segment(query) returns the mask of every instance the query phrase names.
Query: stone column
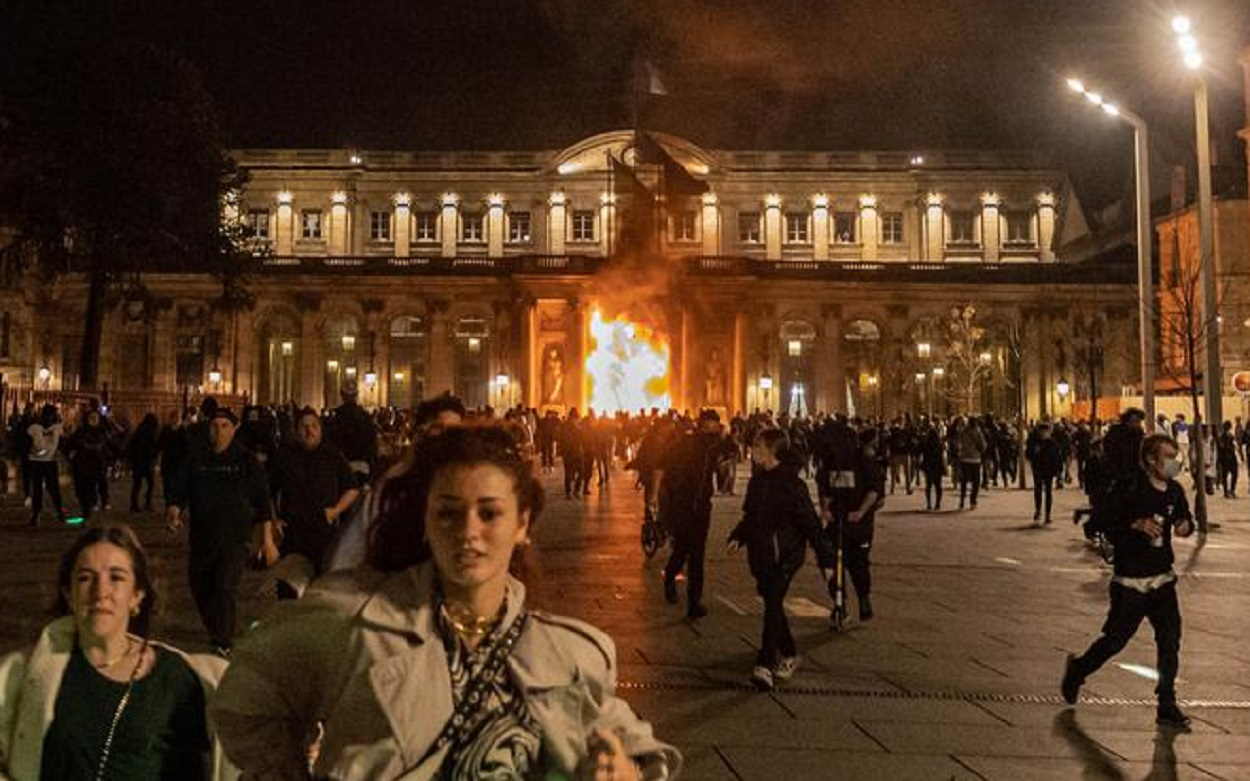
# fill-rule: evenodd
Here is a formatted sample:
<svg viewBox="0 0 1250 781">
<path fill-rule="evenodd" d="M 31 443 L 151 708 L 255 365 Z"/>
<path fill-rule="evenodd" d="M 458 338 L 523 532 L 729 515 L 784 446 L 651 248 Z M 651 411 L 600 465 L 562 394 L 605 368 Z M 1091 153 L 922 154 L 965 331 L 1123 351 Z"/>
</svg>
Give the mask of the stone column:
<svg viewBox="0 0 1250 781">
<path fill-rule="evenodd" d="M 504 242 L 504 201 L 502 196 L 498 194 L 492 194 L 487 201 L 487 209 L 484 229 L 486 234 L 488 257 L 502 257 Z"/>
<path fill-rule="evenodd" d="M 846 411 L 846 380 L 842 357 L 841 307 L 837 305 L 827 305 L 822 308 L 824 348 L 822 353 L 824 369 L 821 373 L 824 379 L 816 403 L 826 412 Z"/>
<path fill-rule="evenodd" d="M 983 257 L 986 262 L 997 262 L 1000 258 L 1002 242 L 1001 237 L 1000 212 L 1001 200 L 997 193 L 990 192 L 985 194 L 981 197 L 982 209 L 982 235 Z"/>
<path fill-rule="evenodd" d="M 429 336 L 430 358 L 426 391 L 427 396 L 434 396 L 454 389 L 454 347 L 447 310 L 449 305 L 447 301 L 435 299 L 426 302 L 430 320 Z"/>
<path fill-rule="evenodd" d="M 745 396 L 746 382 L 745 359 L 745 341 L 748 325 L 745 311 L 739 310 L 734 313 L 732 361 L 730 376 L 731 387 L 729 396 L 733 406 L 733 411 L 746 411 Z"/>
<path fill-rule="evenodd" d="M 172 307 L 168 310 L 155 312 L 152 346 L 153 378 L 152 388 L 159 390 L 177 391 L 174 311 Z"/>
<path fill-rule="evenodd" d="M 781 208 L 781 197 L 777 194 L 770 194 L 765 198 L 764 231 L 764 238 L 766 258 L 770 260 L 780 260 L 782 256 L 782 234 L 783 230 Z"/>
<path fill-rule="evenodd" d="M 1038 207 L 1036 218 L 1039 259 L 1043 261 L 1055 261 L 1055 254 L 1053 245 L 1056 222 L 1056 200 L 1054 194 L 1048 191 L 1040 194 L 1037 199 Z"/>
<path fill-rule="evenodd" d="M 869 194 L 859 197 L 860 223 L 860 240 L 863 260 L 878 260 L 878 248 L 879 228 L 878 223 L 877 200 L 875 196 Z"/>
<path fill-rule="evenodd" d="M 342 190 L 338 190 L 331 194 L 331 202 L 330 217 L 328 227 L 328 238 L 327 247 L 329 255 L 344 255 L 349 253 L 349 245 L 348 194 Z"/>
<path fill-rule="evenodd" d="M 277 212 L 275 229 L 274 248 L 275 255 L 288 256 L 293 254 L 294 224 L 292 201 L 293 197 L 290 191 L 284 190 L 277 194 Z"/>
<path fill-rule="evenodd" d="M 566 362 L 565 375 L 572 388 L 572 394 L 565 388 L 565 396 L 571 406 L 576 406 L 584 415 L 588 403 L 586 378 L 584 369 L 588 347 L 588 307 L 586 303 L 575 298 L 569 300 L 572 332 L 569 336 L 571 360 Z"/>
<path fill-rule="evenodd" d="M 707 192 L 702 195 L 702 212 L 700 225 L 702 242 L 702 254 L 706 256 L 715 256 L 721 254 L 721 227 L 720 212 L 718 208 L 718 196 L 712 192 Z"/>
<path fill-rule="evenodd" d="M 394 243 L 394 256 L 398 258 L 408 258 L 410 253 L 411 233 L 411 195 L 406 192 L 399 192 L 394 195 L 392 200 L 394 205 L 392 230 Z"/>
<path fill-rule="evenodd" d="M 942 262 L 944 258 L 943 244 L 944 240 L 944 224 L 943 197 L 937 193 L 929 193 L 925 200 L 925 218 L 926 259 L 930 262 Z"/>
<path fill-rule="evenodd" d="M 819 193 L 812 198 L 812 234 L 813 256 L 814 260 L 829 260 L 830 218 L 829 211 L 829 198 L 825 193 Z"/>
<path fill-rule="evenodd" d="M 519 314 L 518 320 L 520 325 L 520 350 L 517 359 L 519 377 L 517 378 L 521 394 L 521 401 L 528 407 L 538 407 L 541 393 L 540 385 L 541 381 L 540 359 L 537 342 L 537 302 L 531 295 L 525 293 L 516 297 Z"/>
<path fill-rule="evenodd" d="M 322 332 L 317 326 L 317 310 L 307 310 L 301 313 L 301 326 L 299 350 L 297 351 L 298 365 L 295 370 L 299 380 L 300 404 L 319 408 L 326 403 L 324 381 L 325 377 L 324 354 L 321 336 Z M 337 400 L 328 400 L 331 405 L 337 404 Z"/>
<path fill-rule="evenodd" d="M 567 214 L 566 210 L 567 198 L 563 191 L 554 191 L 549 198 L 547 245 L 549 255 L 564 255 L 567 227 Z"/>
<path fill-rule="evenodd" d="M 446 257 L 455 257 L 457 253 L 459 234 L 459 212 L 458 208 L 460 200 L 457 194 L 449 192 L 442 195 L 441 202 L 440 232 L 441 236 L 441 256 Z"/>
<path fill-rule="evenodd" d="M 619 228 L 616 217 L 616 197 L 614 193 L 606 192 L 601 195 L 599 220 L 600 228 L 600 251 L 602 256 L 607 257 L 611 255 L 616 247 L 619 234 Z"/>
</svg>

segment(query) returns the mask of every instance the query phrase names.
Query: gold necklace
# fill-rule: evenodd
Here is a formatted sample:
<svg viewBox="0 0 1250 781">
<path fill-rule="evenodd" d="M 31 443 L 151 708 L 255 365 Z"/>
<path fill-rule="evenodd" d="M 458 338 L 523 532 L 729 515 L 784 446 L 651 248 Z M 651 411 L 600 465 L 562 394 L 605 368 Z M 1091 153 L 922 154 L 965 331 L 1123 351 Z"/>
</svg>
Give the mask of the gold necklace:
<svg viewBox="0 0 1250 781">
<path fill-rule="evenodd" d="M 133 648 L 133 640 L 127 635 L 127 644 L 125 650 L 119 655 L 102 663 L 92 663 L 96 669 L 103 670 L 110 668 L 120 662 L 128 656 Z"/>
<path fill-rule="evenodd" d="M 494 629 L 499 622 L 499 617 L 486 617 L 475 614 L 467 607 L 444 602 L 441 607 L 444 616 L 458 634 L 470 638 L 476 638 L 484 636 Z"/>
</svg>

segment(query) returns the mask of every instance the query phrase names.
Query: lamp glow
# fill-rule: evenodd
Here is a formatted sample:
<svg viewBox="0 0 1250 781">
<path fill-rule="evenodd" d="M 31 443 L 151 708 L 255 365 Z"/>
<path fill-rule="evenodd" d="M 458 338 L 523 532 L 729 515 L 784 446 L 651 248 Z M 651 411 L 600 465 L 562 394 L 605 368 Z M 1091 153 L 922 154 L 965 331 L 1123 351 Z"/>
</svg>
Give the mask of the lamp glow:
<svg viewBox="0 0 1250 781">
<path fill-rule="evenodd" d="M 1183 35 L 1188 33 L 1191 29 L 1191 21 L 1187 16 L 1179 15 L 1172 19 L 1171 26 L 1175 33 Z"/>
<path fill-rule="evenodd" d="M 773 386 L 773 381 L 770 375 L 762 375 L 759 379 L 758 385 L 761 390 L 771 390 Z"/>
<path fill-rule="evenodd" d="M 1056 384 L 1056 390 L 1060 398 L 1065 398 L 1069 393 L 1071 389 L 1070 384 L 1064 379 L 1060 379 Z"/>
<path fill-rule="evenodd" d="M 940 366 L 933 368 L 932 373 L 935 378 L 940 378 L 944 376 L 945 372 L 944 368 Z"/>
<path fill-rule="evenodd" d="M 334 359 L 328 359 L 327 362 L 327 369 L 330 371 L 337 371 L 339 367 L 339 362 Z"/>
<path fill-rule="evenodd" d="M 917 383 L 922 383 L 926 380 L 927 376 L 926 372 L 915 372 L 915 379 Z"/>
<path fill-rule="evenodd" d="M 992 361 L 992 355 L 989 351 L 980 353 L 979 358 L 982 365 L 989 365 Z"/>
<path fill-rule="evenodd" d="M 1075 78 L 1070 78 L 1066 80 L 1069 88 L 1078 93 L 1085 93 L 1085 88 L 1083 82 Z"/>
<path fill-rule="evenodd" d="M 1191 35 L 1183 35 L 1176 40 L 1181 51 L 1186 53 L 1195 52 L 1198 50 L 1198 43 L 1195 37 Z"/>
<path fill-rule="evenodd" d="M 216 368 L 212 368 L 208 374 L 209 383 L 216 385 L 220 384 L 222 380 L 222 372 Z"/>
<path fill-rule="evenodd" d="M 1097 93 L 1093 92 L 1085 92 L 1085 96 L 1088 101 L 1096 105 L 1100 105 L 1103 103 L 1103 99 L 1101 95 Z"/>
<path fill-rule="evenodd" d="M 1118 108 L 1114 104 L 1108 103 L 1104 103 L 1101 107 L 1103 111 L 1109 115 L 1114 116 L 1118 116 L 1119 112 Z"/>
<path fill-rule="evenodd" d="M 289 341 L 283 341 L 281 344 L 281 353 L 284 357 L 288 357 L 293 355 L 293 342 Z"/>
<path fill-rule="evenodd" d="M 1201 67 L 1204 61 L 1202 55 L 1196 52 L 1191 52 L 1184 55 L 1184 63 L 1187 68 L 1191 70 L 1195 70 Z"/>
<path fill-rule="evenodd" d="M 42 382 L 48 382 L 51 377 L 51 372 L 49 368 L 45 365 L 39 368 L 38 373 L 38 379 Z"/>
<path fill-rule="evenodd" d="M 372 370 L 370 370 L 365 373 L 364 377 L 364 381 L 367 386 L 371 387 L 377 384 L 377 374 Z"/>
<path fill-rule="evenodd" d="M 400 371 L 393 374 L 393 380 L 396 382 L 403 382 L 405 377 L 404 372 Z"/>
<path fill-rule="evenodd" d="M 509 375 L 501 373 L 496 375 L 495 380 L 496 385 L 500 387 L 506 387 L 509 383 Z"/>
<path fill-rule="evenodd" d="M 342 347 L 344 351 L 352 351 L 355 347 L 356 340 L 354 335 L 344 334 L 341 339 Z"/>
<path fill-rule="evenodd" d="M 921 342 L 917 344 L 918 358 L 928 358 L 931 354 L 931 345 L 927 342 Z"/>
</svg>

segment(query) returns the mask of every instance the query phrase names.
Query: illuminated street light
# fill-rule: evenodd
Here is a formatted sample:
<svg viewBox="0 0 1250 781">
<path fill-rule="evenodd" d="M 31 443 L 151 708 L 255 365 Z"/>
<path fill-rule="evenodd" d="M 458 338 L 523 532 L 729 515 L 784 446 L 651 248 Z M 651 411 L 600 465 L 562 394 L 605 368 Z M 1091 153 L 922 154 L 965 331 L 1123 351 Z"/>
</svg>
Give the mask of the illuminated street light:
<svg viewBox="0 0 1250 781">
<path fill-rule="evenodd" d="M 495 380 L 496 385 L 500 387 L 506 387 L 509 383 L 509 375 L 501 373 L 496 375 Z"/>
<path fill-rule="evenodd" d="M 355 335 L 344 334 L 341 339 L 342 347 L 344 351 L 352 351 L 355 347 Z"/>
<path fill-rule="evenodd" d="M 1197 52 L 1189 52 L 1184 55 L 1184 63 L 1189 70 L 1196 70 L 1202 67 L 1204 61 L 1202 55 Z"/>
<path fill-rule="evenodd" d="M 218 386 L 222 382 L 223 376 L 219 368 L 215 366 L 208 372 L 208 378 L 211 385 Z"/>
<path fill-rule="evenodd" d="M 773 386 L 773 381 L 770 375 L 762 375 L 759 379 L 759 388 L 766 391 L 771 390 Z"/>
<path fill-rule="evenodd" d="M 1067 380 L 1061 378 L 1056 385 L 1056 390 L 1060 398 L 1061 399 L 1065 399 L 1070 392 L 1071 388 Z"/>
<path fill-rule="evenodd" d="M 365 385 L 372 388 L 377 382 L 377 373 L 371 369 L 365 373 L 364 378 Z"/>
<path fill-rule="evenodd" d="M 293 342 L 289 341 L 283 341 L 281 344 L 281 354 L 285 357 L 289 357 L 293 355 Z"/>
<path fill-rule="evenodd" d="M 38 370 L 37 374 L 39 381 L 46 386 L 50 382 L 51 376 L 51 371 L 47 365 L 43 365 Z"/>
<path fill-rule="evenodd" d="M 924 372 L 915 372 L 915 381 L 918 383 L 923 383 L 927 378 L 927 374 Z"/>
<path fill-rule="evenodd" d="M 918 357 L 922 359 L 926 359 L 930 357 L 931 353 L 931 345 L 927 342 L 921 342 L 917 344 Z"/>
<path fill-rule="evenodd" d="M 932 369 L 932 373 L 934 377 L 939 379 L 943 377 L 945 372 L 943 367 L 939 366 Z"/>
<path fill-rule="evenodd" d="M 1150 330 L 1153 321 L 1152 228 L 1150 217 L 1149 150 L 1148 129 L 1144 120 L 1136 114 L 1104 99 L 1101 94 L 1089 90 L 1084 81 L 1074 77 L 1066 78 L 1066 85 L 1073 91 L 1081 94 L 1091 103 L 1101 108 L 1106 115 L 1124 120 L 1134 128 L 1138 288 L 1138 308 L 1140 368 L 1143 403 L 1147 420 L 1154 420 L 1155 414 L 1154 333 Z M 1189 31 L 1188 18 L 1178 17 L 1173 22 L 1173 29 L 1181 34 Z"/>
<path fill-rule="evenodd" d="M 992 362 L 992 355 L 989 351 L 980 353 L 979 358 L 981 364 L 987 366 Z"/>
</svg>

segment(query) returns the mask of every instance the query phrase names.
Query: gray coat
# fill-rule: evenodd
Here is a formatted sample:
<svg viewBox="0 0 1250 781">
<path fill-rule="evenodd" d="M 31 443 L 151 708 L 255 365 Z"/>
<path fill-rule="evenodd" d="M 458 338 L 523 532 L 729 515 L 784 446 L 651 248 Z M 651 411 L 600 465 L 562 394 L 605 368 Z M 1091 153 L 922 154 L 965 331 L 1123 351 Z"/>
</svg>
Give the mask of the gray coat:
<svg viewBox="0 0 1250 781">
<path fill-rule="evenodd" d="M 301 600 L 278 605 L 235 650 L 210 714 L 228 756 L 251 778 L 307 778 L 304 740 L 322 720 L 325 732 L 313 775 L 332 779 L 379 778 L 430 779 L 438 772 L 442 754 L 425 755 L 454 711 L 447 658 L 435 626 L 433 591 L 434 567 L 429 563 L 391 574 L 363 568 L 331 573 L 315 583 Z M 664 754 L 673 778 L 682 760 L 675 749 L 654 739 L 650 725 L 614 694 L 617 670 L 613 641 L 595 628 L 574 620 L 530 610 L 530 619 L 508 658 L 511 674 L 540 728 L 545 757 L 559 770 L 571 774 L 585 755 L 588 732 L 597 726 L 617 731 L 631 757 Z M 525 586 L 510 577 L 505 624 L 515 621 L 524 605 Z"/>
</svg>

